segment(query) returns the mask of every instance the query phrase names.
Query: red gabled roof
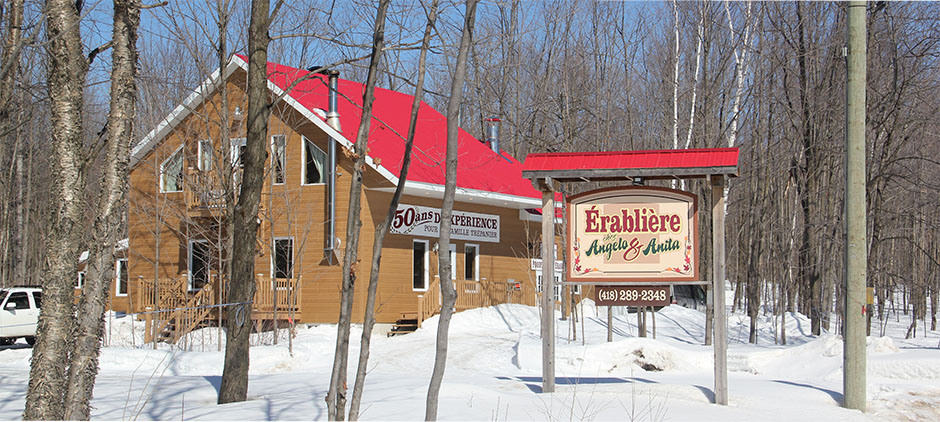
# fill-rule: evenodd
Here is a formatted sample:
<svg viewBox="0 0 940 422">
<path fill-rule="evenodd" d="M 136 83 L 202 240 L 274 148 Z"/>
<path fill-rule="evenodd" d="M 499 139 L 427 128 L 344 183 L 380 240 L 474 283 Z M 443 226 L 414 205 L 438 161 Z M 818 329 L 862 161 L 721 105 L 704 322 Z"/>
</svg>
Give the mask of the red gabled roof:
<svg viewBox="0 0 940 422">
<path fill-rule="evenodd" d="M 529 198 L 541 198 L 541 194 L 533 188 L 530 181 L 522 178 L 522 164 L 503 152 L 502 158 L 484 144 L 460 128 L 458 138 L 458 159 L 457 186 L 464 189 Z M 414 96 L 376 87 L 373 108 L 373 118 L 368 139 L 368 153 L 377 165 L 386 168 L 396 179 L 400 172 L 411 111 Z M 422 101 L 420 106 L 408 181 L 422 182 L 441 186 L 445 183 L 446 117 Z M 365 85 L 340 78 L 338 82 L 339 99 L 338 108 L 343 136 L 351 142 L 355 142 L 361 119 L 361 106 Z M 287 94 L 310 111 L 318 109 L 325 111 L 328 107 L 327 76 L 316 75 L 300 82 Z M 305 70 L 268 62 L 269 80 L 282 89 L 288 88 L 293 82 L 310 74 Z M 322 118 L 317 111 L 314 118 Z M 239 56 L 243 60 L 247 61 L 247 57 Z"/>
</svg>

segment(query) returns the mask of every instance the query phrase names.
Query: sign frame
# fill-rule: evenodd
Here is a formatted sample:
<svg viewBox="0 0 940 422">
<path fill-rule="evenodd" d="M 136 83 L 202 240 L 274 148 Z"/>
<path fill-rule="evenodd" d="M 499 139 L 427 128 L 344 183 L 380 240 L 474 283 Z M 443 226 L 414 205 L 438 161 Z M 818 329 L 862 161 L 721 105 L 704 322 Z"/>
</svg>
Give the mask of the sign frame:
<svg viewBox="0 0 940 422">
<path fill-rule="evenodd" d="M 575 211 L 578 205 L 600 201 L 614 201 L 609 203 L 616 204 L 618 199 L 628 199 L 640 196 L 662 198 L 671 202 L 685 202 L 691 205 L 691 245 L 693 249 L 691 263 L 692 269 L 690 275 L 662 276 L 634 275 L 597 277 L 583 274 L 577 275 L 575 269 L 575 259 L 570 258 L 566 270 L 568 283 L 575 284 L 595 284 L 628 286 L 654 283 L 671 284 L 690 284 L 700 281 L 700 252 L 699 245 L 700 239 L 698 223 L 698 195 L 693 193 L 664 187 L 640 186 L 635 185 L 604 188 L 581 193 L 567 198 L 566 202 L 568 223 L 568 232 L 566 243 L 569 258 L 578 256 L 574 249 L 577 237 L 576 230 L 576 216 Z"/>
</svg>

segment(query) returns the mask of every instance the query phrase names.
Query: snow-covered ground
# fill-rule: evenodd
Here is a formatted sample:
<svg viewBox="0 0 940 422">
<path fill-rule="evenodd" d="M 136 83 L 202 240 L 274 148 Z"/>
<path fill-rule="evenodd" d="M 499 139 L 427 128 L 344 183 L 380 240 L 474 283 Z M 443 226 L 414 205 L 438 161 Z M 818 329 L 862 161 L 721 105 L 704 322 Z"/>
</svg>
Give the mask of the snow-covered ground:
<svg viewBox="0 0 940 422">
<path fill-rule="evenodd" d="M 890 317 L 885 337 L 870 337 L 868 344 L 868 414 L 840 408 L 842 385 L 842 341 L 837 335 L 810 336 L 808 319 L 798 314 L 787 315 L 787 346 L 775 345 L 772 318 L 761 319 L 759 344 L 747 344 L 748 319 L 740 314 L 729 316 L 729 406 L 711 405 L 713 382 L 713 348 L 704 346 L 704 314 L 672 305 L 656 313 L 657 338 L 636 338 L 636 314 L 614 314 L 613 342 L 607 343 L 606 313 L 587 300 L 583 306 L 586 323 L 577 327 L 577 341 L 570 340 L 569 321 L 557 321 L 557 392 L 542 394 L 538 308 L 510 304 L 456 313 L 451 325 L 448 363 L 441 395 L 440 420 L 634 420 L 705 421 L 752 420 L 769 421 L 836 420 L 940 420 L 940 332 L 918 332 L 915 339 L 903 340 L 910 316 Z M 325 402 L 336 332 L 334 324 L 299 328 L 290 355 L 285 331 L 278 344 L 252 347 L 248 402 L 220 406 L 215 404 L 221 377 L 223 353 L 217 351 L 217 329 L 192 333 L 184 351 L 164 345 L 157 351 L 139 341 L 142 324 L 127 317 L 111 319 L 109 346 L 103 349 L 92 414 L 94 419 L 178 420 L 183 419 L 263 420 L 326 419 Z M 415 333 L 391 338 L 375 335 L 361 414 L 362 420 L 423 420 L 428 381 L 434 356 L 436 317 Z M 23 344 L 0 349 L 0 420 L 19 419 L 23 409 L 31 350 Z M 361 330 L 354 328 L 350 364 L 350 389 L 353 383 Z"/>
</svg>

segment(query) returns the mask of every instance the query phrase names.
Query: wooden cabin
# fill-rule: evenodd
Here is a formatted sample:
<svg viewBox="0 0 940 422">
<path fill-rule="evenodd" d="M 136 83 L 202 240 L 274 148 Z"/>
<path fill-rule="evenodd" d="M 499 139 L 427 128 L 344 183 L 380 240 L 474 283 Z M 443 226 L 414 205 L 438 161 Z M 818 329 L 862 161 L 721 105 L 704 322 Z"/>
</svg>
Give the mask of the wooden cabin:
<svg viewBox="0 0 940 422">
<path fill-rule="evenodd" d="M 239 173 L 238 155 L 244 145 L 246 104 L 247 58 L 237 55 L 204 82 L 133 149 L 131 158 L 126 286 L 117 282 L 112 299 L 113 309 L 126 312 L 162 311 L 155 317 L 178 332 L 164 334 L 170 340 L 199 325 L 221 322 L 217 304 L 226 304 L 224 265 L 228 255 L 225 208 L 236 196 Z M 353 148 L 360 122 L 364 84 L 338 78 L 337 118 L 328 123 L 329 99 L 328 76 L 269 62 L 268 88 L 274 103 L 268 130 L 269 144 L 255 260 L 257 291 L 252 307 L 254 319 L 333 324 L 338 318 Z M 522 163 L 461 130 L 459 136 L 459 166 L 451 251 L 459 310 L 508 302 L 535 305 L 539 288 L 531 259 L 540 256 L 540 194 L 521 174 Z M 376 305 L 376 321 L 383 324 L 410 319 L 420 322 L 440 310 L 437 231 L 443 192 L 447 118 L 426 104 L 421 103 L 410 169 L 393 227 L 384 242 Z M 400 171 L 413 96 L 376 87 L 363 186 L 361 221 L 353 322 L 362 321 L 376 227 L 385 217 Z M 330 177 L 335 177 L 333 209 L 330 205 Z M 335 166 L 330 166 L 330 144 L 335 148 Z"/>
</svg>

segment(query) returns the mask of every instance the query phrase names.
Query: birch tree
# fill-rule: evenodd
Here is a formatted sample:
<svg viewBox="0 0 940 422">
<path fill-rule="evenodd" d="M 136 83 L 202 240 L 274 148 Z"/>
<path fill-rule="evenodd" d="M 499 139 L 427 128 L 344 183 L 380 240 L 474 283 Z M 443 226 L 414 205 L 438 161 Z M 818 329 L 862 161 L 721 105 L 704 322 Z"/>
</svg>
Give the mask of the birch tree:
<svg viewBox="0 0 940 422">
<path fill-rule="evenodd" d="M 136 0 L 115 0 L 113 6 L 111 95 L 107 129 L 105 166 L 96 218 L 94 223 L 84 287 L 78 304 L 65 399 L 65 420 L 86 420 L 90 418 L 90 402 L 98 369 L 98 360 L 104 328 L 104 316 L 113 279 L 114 258 L 113 249 L 123 234 L 119 231 L 125 218 L 127 206 L 129 148 L 133 135 L 133 123 L 135 118 L 137 89 L 135 81 L 137 70 L 137 30 L 140 19 L 140 3 Z"/>
<path fill-rule="evenodd" d="M 73 279 L 76 275 L 83 228 L 84 193 L 85 185 L 83 143 L 83 119 L 84 83 L 89 63 L 82 51 L 83 47 L 80 32 L 81 3 L 67 0 L 49 0 L 45 6 L 47 49 L 49 62 L 48 83 L 52 122 L 52 199 L 57 209 L 52 222 L 53 230 L 46 245 L 44 296 L 37 331 L 37 341 L 32 356 L 24 419 L 65 419 L 65 409 L 61 388 L 66 385 L 68 370 L 68 352 L 71 348 Z"/>
</svg>

